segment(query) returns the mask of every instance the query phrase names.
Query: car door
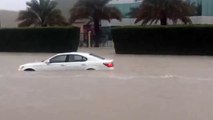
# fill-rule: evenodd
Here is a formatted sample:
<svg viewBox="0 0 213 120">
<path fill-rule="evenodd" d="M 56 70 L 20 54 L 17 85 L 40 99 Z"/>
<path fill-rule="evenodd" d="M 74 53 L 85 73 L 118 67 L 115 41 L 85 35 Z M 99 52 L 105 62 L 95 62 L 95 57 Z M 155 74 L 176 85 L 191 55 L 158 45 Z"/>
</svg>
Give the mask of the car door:
<svg viewBox="0 0 213 120">
<path fill-rule="evenodd" d="M 68 55 L 67 61 L 66 65 L 65 65 L 67 70 L 82 70 L 86 69 L 87 64 L 86 66 L 86 64 L 87 58 L 83 56 L 79 55 L 72 54 L 74 55 Z"/>
<path fill-rule="evenodd" d="M 66 67 L 67 55 L 59 55 L 57 56 L 56 56 L 50 59 L 49 62 L 44 69 L 47 70 L 66 70 Z"/>
</svg>

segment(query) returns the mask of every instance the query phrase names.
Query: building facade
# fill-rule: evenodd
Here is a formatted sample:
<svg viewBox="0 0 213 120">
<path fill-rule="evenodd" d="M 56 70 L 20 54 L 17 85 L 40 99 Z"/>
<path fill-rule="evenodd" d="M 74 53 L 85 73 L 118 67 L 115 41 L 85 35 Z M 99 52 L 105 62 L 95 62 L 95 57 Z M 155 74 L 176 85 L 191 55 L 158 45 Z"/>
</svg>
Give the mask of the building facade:
<svg viewBox="0 0 213 120">
<path fill-rule="evenodd" d="M 213 16 L 213 0 L 202 0 L 202 15 L 205 16 Z"/>
<path fill-rule="evenodd" d="M 200 16 L 193 17 L 191 18 L 199 24 L 213 24 L 213 0 L 189 0 L 190 2 L 194 2 L 198 7 L 200 4 L 201 14 Z"/>
<path fill-rule="evenodd" d="M 1 10 L 0 11 L 0 28 L 13 28 L 17 27 L 17 21 L 16 20 L 18 16 L 18 12 L 16 11 Z"/>
</svg>

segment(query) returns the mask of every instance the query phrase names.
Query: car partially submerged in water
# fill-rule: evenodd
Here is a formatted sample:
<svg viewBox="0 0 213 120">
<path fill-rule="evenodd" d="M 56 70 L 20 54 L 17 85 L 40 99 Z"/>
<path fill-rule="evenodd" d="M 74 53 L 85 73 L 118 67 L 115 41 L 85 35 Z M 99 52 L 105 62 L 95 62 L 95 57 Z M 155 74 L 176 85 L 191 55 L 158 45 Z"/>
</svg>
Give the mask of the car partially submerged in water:
<svg viewBox="0 0 213 120">
<path fill-rule="evenodd" d="M 24 64 L 19 66 L 18 70 L 21 71 L 32 71 L 51 70 L 113 70 L 114 68 L 113 60 L 111 59 L 107 59 L 94 54 L 89 53 L 77 52 L 69 52 L 67 53 L 60 53 L 55 55 L 51 57 L 46 60 L 39 62 L 30 63 Z"/>
</svg>

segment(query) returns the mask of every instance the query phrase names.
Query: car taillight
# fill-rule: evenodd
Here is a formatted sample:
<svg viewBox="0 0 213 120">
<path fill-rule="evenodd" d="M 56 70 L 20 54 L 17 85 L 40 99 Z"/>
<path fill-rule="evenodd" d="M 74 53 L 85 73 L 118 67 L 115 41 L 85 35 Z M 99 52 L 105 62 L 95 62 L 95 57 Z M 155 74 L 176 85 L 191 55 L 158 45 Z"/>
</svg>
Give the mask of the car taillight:
<svg viewBox="0 0 213 120">
<path fill-rule="evenodd" d="M 114 67 L 114 64 L 112 63 L 103 63 L 105 66 L 110 67 Z"/>
</svg>

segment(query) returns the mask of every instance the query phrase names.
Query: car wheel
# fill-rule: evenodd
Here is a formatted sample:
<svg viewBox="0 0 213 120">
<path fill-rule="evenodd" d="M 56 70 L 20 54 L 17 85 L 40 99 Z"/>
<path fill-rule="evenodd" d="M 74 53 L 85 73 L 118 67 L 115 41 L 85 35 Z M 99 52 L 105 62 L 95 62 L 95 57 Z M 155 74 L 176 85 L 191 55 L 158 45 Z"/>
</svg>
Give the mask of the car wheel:
<svg viewBox="0 0 213 120">
<path fill-rule="evenodd" d="M 25 71 L 36 71 L 34 69 L 28 68 L 28 69 L 23 70 Z"/>
<path fill-rule="evenodd" d="M 89 68 L 86 70 L 96 70 L 93 68 Z"/>
</svg>

